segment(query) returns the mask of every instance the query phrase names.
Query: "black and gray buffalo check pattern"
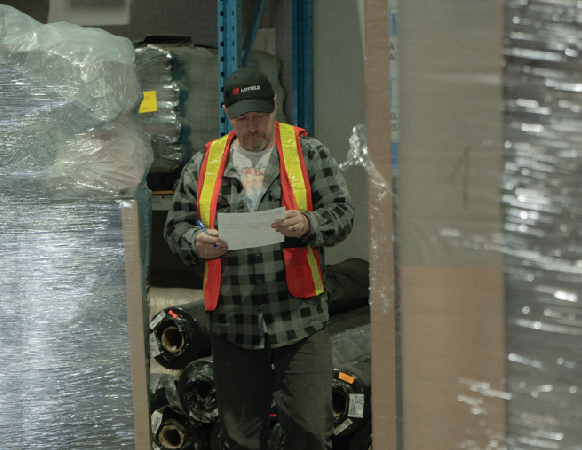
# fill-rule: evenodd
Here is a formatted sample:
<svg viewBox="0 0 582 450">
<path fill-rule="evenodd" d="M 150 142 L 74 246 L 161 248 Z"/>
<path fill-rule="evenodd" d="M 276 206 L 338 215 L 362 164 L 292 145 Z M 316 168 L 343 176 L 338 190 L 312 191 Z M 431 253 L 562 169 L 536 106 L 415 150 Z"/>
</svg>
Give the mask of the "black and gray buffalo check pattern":
<svg viewBox="0 0 582 450">
<path fill-rule="evenodd" d="M 321 263 L 324 267 L 323 247 L 336 245 L 347 237 L 353 226 L 354 211 L 344 178 L 341 174 L 337 163 L 327 148 L 314 138 L 302 137 L 301 143 L 312 191 L 313 211 L 305 213 L 310 220 L 311 232 L 300 239 L 286 239 L 284 243 L 240 250 L 229 251 L 221 257 L 222 275 L 220 296 L 216 310 L 210 313 L 210 326 L 212 331 L 234 343 L 249 349 L 264 348 L 267 341 L 270 347 L 275 347 L 295 343 L 322 328 L 328 320 L 327 294 L 307 299 L 296 299 L 289 294 L 286 283 L 283 256 L 283 246 L 297 247 L 309 244 L 319 249 Z M 184 167 L 180 181 L 176 188 L 173 201 L 173 210 L 169 212 L 165 228 L 165 237 L 172 251 L 187 265 L 197 265 L 205 262 L 196 251 L 195 242 L 197 234 L 203 231 L 197 226 L 197 182 L 204 155 L 201 151 Z M 223 175 L 218 201 L 218 212 L 247 212 L 243 186 L 233 165 L 229 160 Z M 282 195 L 278 155 L 273 150 L 265 176 L 258 211 L 281 207 Z M 213 226 L 220 232 L 216 222 Z"/>
</svg>

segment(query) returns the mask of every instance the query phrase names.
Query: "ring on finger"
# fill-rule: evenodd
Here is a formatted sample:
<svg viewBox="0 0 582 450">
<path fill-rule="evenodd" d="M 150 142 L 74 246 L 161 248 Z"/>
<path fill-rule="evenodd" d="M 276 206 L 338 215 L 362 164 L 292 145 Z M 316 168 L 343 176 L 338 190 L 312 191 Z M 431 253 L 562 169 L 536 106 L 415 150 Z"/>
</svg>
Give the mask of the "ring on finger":
<svg viewBox="0 0 582 450">
<path fill-rule="evenodd" d="M 292 225 L 291 227 L 291 231 L 294 232 L 295 232 L 295 225 Z"/>
</svg>

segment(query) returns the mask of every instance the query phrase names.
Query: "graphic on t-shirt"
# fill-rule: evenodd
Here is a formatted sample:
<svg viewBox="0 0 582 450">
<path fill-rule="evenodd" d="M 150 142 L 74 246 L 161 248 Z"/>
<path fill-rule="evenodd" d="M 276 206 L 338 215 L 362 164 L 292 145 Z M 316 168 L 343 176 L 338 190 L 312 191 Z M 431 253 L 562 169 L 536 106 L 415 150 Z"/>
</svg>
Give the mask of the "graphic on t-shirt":
<svg viewBox="0 0 582 450">
<path fill-rule="evenodd" d="M 270 154 L 274 147 L 258 152 L 250 152 L 234 145 L 233 162 L 244 186 L 246 203 L 249 211 L 255 211 L 259 204 L 262 185 Z"/>
<path fill-rule="evenodd" d="M 250 211 L 254 211 L 258 205 L 264 174 L 264 167 L 262 172 L 259 168 L 247 167 L 241 177 L 244 185 L 247 206 Z"/>
</svg>

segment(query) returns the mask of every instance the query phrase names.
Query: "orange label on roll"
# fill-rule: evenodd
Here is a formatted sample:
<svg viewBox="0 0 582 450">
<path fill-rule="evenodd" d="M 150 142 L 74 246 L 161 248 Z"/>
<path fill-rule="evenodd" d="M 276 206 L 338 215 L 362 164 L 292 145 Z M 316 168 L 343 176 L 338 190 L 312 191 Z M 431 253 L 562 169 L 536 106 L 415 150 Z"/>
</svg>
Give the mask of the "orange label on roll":
<svg viewBox="0 0 582 450">
<path fill-rule="evenodd" d="M 350 384 L 353 384 L 355 377 L 352 377 L 342 372 L 339 372 L 338 378 Z"/>
</svg>

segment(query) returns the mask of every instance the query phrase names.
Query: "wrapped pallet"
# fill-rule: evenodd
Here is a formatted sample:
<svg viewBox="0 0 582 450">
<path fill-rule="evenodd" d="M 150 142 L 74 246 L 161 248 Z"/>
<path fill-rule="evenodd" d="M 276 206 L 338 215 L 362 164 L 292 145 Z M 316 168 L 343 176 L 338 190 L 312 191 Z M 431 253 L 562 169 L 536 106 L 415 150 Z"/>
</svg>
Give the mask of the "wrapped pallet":
<svg viewBox="0 0 582 450">
<path fill-rule="evenodd" d="M 579 39 L 581 6 L 578 2 L 533 0 L 486 2 L 412 0 L 400 3 L 399 29 L 400 111 L 398 178 L 383 191 L 372 189 L 371 228 L 378 230 L 381 201 L 395 193 L 398 260 L 397 295 L 402 335 L 401 400 L 400 424 L 377 397 L 395 386 L 388 384 L 390 372 L 373 371 L 383 363 L 374 357 L 374 348 L 387 348 L 376 325 L 380 313 L 389 316 L 396 306 L 387 302 L 390 285 L 375 281 L 385 268 L 371 260 L 373 352 L 372 420 L 374 447 L 397 448 L 395 439 L 384 439 L 400 437 L 398 448 L 409 450 L 439 449 L 578 449 L 581 441 L 580 352 L 582 331 L 580 325 L 581 236 L 579 218 L 582 205 L 580 167 L 581 92 Z M 368 71 L 369 99 L 378 108 L 368 111 L 368 150 L 376 171 L 386 175 L 387 140 L 378 140 L 381 130 L 375 121 L 388 107 L 375 102 L 383 91 L 373 81 L 382 71 Z M 388 55 L 388 40 L 382 40 L 383 49 L 369 38 L 366 47 L 369 62 L 382 51 Z M 389 250 L 385 234 L 377 233 L 372 240 L 372 255 Z M 371 37 L 379 28 L 367 27 Z M 367 17 L 370 26 L 377 15 Z"/>
<path fill-rule="evenodd" d="M 150 447 L 144 330 L 148 317 L 143 307 L 144 285 L 143 270 L 147 263 L 142 247 L 144 207 L 149 199 L 142 181 L 152 160 L 149 138 L 137 125 L 135 114 L 143 97 L 135 73 L 133 45 L 127 40 L 96 29 L 87 29 L 65 23 L 42 25 L 11 7 L 0 4 L 0 198 L 0 288 L 2 307 L 0 314 L 0 358 L 2 362 L 0 409 L 3 449 L 144 449 Z"/>
</svg>

